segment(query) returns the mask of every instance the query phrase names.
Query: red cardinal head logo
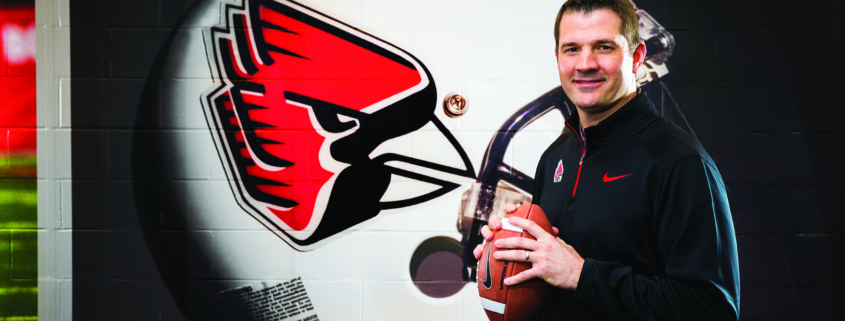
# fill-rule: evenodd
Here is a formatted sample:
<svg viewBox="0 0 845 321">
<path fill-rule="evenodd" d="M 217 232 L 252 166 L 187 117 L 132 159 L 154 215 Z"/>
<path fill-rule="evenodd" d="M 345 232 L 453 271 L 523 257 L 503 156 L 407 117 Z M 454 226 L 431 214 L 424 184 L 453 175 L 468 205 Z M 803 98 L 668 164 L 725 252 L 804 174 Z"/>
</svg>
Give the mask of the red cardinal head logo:
<svg viewBox="0 0 845 321">
<path fill-rule="evenodd" d="M 210 128 L 234 192 L 243 208 L 297 249 L 307 250 L 332 237 L 376 217 L 381 210 L 412 205 L 432 199 L 456 188 L 456 184 L 390 166 L 386 162 L 403 162 L 467 177 L 475 177 L 467 156 L 451 135 L 434 115 L 437 97 L 433 78 L 424 65 L 409 53 L 362 31 L 293 1 L 271 0 L 244 0 L 241 6 L 225 6 L 225 26 L 213 29 L 206 42 L 216 83 L 202 98 Z M 415 131 L 432 122 L 448 137 L 463 159 L 465 166 L 461 170 L 389 153 L 371 157 L 375 148 L 386 141 Z M 389 202 L 381 201 L 393 175 L 404 176 L 442 186 L 438 190 L 409 199 Z"/>
<path fill-rule="evenodd" d="M 554 173 L 554 183 L 560 182 L 562 180 L 563 172 L 563 167 L 562 160 L 560 160 Z"/>
</svg>

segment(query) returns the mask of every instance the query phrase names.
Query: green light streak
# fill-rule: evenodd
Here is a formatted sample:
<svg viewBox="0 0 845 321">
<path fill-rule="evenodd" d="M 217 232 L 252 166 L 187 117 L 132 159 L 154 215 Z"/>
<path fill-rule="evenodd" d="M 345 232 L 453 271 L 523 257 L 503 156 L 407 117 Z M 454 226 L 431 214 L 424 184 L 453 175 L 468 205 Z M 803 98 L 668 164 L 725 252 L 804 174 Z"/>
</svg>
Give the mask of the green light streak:
<svg viewBox="0 0 845 321">
<path fill-rule="evenodd" d="M 0 190 L 0 206 L 5 205 L 14 204 L 18 204 L 32 206 L 37 206 L 37 191 L 15 190 Z"/>
<path fill-rule="evenodd" d="M 11 167 L 24 167 L 37 166 L 37 157 L 34 156 L 30 157 L 11 157 L 4 159 L 6 160 L 0 159 L 0 168 Z"/>
</svg>

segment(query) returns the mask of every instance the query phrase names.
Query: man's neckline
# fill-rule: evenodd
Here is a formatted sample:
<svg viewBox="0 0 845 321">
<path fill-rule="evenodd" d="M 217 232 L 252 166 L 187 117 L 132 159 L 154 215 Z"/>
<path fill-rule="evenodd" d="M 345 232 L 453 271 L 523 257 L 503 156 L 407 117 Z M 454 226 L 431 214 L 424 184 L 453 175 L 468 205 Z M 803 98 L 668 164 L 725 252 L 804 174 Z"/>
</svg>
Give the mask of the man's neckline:
<svg viewBox="0 0 845 321">
<path fill-rule="evenodd" d="M 643 126 L 660 117 L 656 109 L 651 101 L 645 91 L 639 90 L 637 95 L 615 112 L 605 118 L 597 124 L 583 129 L 583 132 L 589 145 L 597 144 L 602 145 L 614 142 L 624 138 L 643 128 Z M 581 123 L 579 116 L 576 112 L 566 122 L 570 124 L 573 129 L 580 129 Z"/>
</svg>

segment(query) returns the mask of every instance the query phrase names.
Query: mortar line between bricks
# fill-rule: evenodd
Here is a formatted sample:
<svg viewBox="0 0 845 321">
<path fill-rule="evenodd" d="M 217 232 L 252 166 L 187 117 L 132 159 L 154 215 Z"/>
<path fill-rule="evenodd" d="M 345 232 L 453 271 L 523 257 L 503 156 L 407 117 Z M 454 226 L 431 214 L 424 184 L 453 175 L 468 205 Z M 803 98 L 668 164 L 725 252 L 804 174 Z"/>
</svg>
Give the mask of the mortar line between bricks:
<svg viewBox="0 0 845 321">
<path fill-rule="evenodd" d="M 778 236 L 778 240 L 780 244 L 782 250 L 778 252 L 780 252 L 781 253 L 784 260 L 786 267 L 787 273 L 789 277 L 789 282 L 790 286 L 793 290 L 794 299 L 797 301 L 797 295 L 794 290 L 795 284 L 794 278 L 791 270 L 789 262 L 790 262 L 789 258 L 786 253 L 786 248 L 785 244 L 783 240 L 783 236 Z"/>
<path fill-rule="evenodd" d="M 210 130 L 203 128 L 176 128 L 172 127 L 164 128 L 143 128 L 121 127 L 80 127 L 74 126 L 73 128 L 69 128 L 71 132 L 75 131 L 96 132 L 121 133 L 205 133 Z"/>
<path fill-rule="evenodd" d="M 411 234 L 428 235 L 432 233 L 437 233 L 458 234 L 458 231 L 446 230 L 354 230 L 349 234 L 381 234 L 379 235 L 393 234 L 406 235 Z M 199 233 L 216 232 L 252 232 L 271 233 L 274 231 L 266 228 L 258 229 L 247 229 L 229 228 L 225 229 L 221 228 L 214 229 L 192 228 L 167 228 L 159 230 L 162 232 L 195 232 Z M 75 231 L 83 232 L 87 231 L 96 232 L 119 232 L 123 233 L 130 232 L 134 233 L 142 231 L 140 227 L 138 228 L 124 228 L 120 229 L 110 228 L 97 229 L 99 228 L 72 229 Z"/>
<path fill-rule="evenodd" d="M 82 26 L 55 26 L 53 27 L 66 28 L 72 28 L 73 30 L 90 31 L 104 30 L 113 31 L 140 31 L 163 32 L 167 32 L 171 31 L 176 27 L 116 27 Z M 188 29 L 202 29 L 206 27 L 189 27 Z"/>
<path fill-rule="evenodd" d="M 797 237 L 818 238 L 823 238 L 827 237 L 832 238 L 836 238 L 841 237 L 841 234 L 837 233 L 799 233 L 794 235 Z"/>
</svg>

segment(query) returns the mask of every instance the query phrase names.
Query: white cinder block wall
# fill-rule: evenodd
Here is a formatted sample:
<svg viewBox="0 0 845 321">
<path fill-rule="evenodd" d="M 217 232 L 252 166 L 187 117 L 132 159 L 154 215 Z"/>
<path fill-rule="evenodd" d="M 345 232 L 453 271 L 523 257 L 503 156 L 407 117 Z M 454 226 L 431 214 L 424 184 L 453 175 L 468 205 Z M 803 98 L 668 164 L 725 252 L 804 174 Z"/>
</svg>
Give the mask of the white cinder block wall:
<svg viewBox="0 0 845 321">
<path fill-rule="evenodd" d="M 161 131 L 182 152 L 172 164 L 175 209 L 175 213 L 164 213 L 162 223 L 165 227 L 188 229 L 205 249 L 225 259 L 213 266 L 187 266 L 198 275 L 231 282 L 233 287 L 261 281 L 284 280 L 302 277 L 320 320 L 486 320 L 472 283 L 452 297 L 437 299 L 422 294 L 413 284 L 408 271 L 411 254 L 422 241 L 434 236 L 462 237 L 455 227 L 463 187 L 432 201 L 408 209 L 396 210 L 376 221 L 313 251 L 298 253 L 238 208 L 210 137 L 197 94 L 211 86 L 201 35 L 219 21 L 219 13 L 183 26 L 175 41 L 200 48 L 198 57 L 168 57 L 170 74 L 166 73 L 161 88 L 162 103 L 190 108 L 162 108 Z M 467 115 L 448 119 L 438 106 L 437 115 L 457 137 L 478 171 L 487 144 L 505 120 L 517 109 L 558 85 L 552 28 L 560 0 L 527 1 L 479 0 L 311 0 L 302 2 L 409 51 L 427 66 L 437 82 L 438 103 L 451 91 L 461 91 L 471 103 Z M 70 0 L 36 0 L 38 77 L 39 239 L 39 316 L 44 320 L 70 320 L 72 315 L 72 197 L 70 99 Z M 539 156 L 562 130 L 562 118 L 558 113 L 542 119 L 516 136 L 505 160 L 523 172 L 533 174 Z M 439 153 L 430 142 L 441 138 L 430 128 L 390 148 L 421 156 Z M 109 174 L 116 180 L 130 178 L 128 165 L 111 159 Z M 130 143 L 127 129 L 109 131 L 109 146 Z M 182 213 L 205 213 L 183 220 L 173 219 Z M 120 231 L 114 231 L 113 246 L 120 247 Z M 131 279 L 134 274 L 118 273 L 114 275 Z M 116 249 L 115 252 L 144 249 Z M 417 188 L 411 181 L 406 188 Z"/>
<path fill-rule="evenodd" d="M 36 22 L 37 131 L 38 167 L 38 266 L 39 270 L 38 315 L 40 320 L 71 320 L 71 304 L 72 300 L 71 238 L 72 224 L 71 201 L 72 195 L 71 184 L 70 115 L 69 111 L 70 97 L 70 66 L 69 13 L 67 1 L 49 0 L 36 0 L 35 4 Z"/>
</svg>

